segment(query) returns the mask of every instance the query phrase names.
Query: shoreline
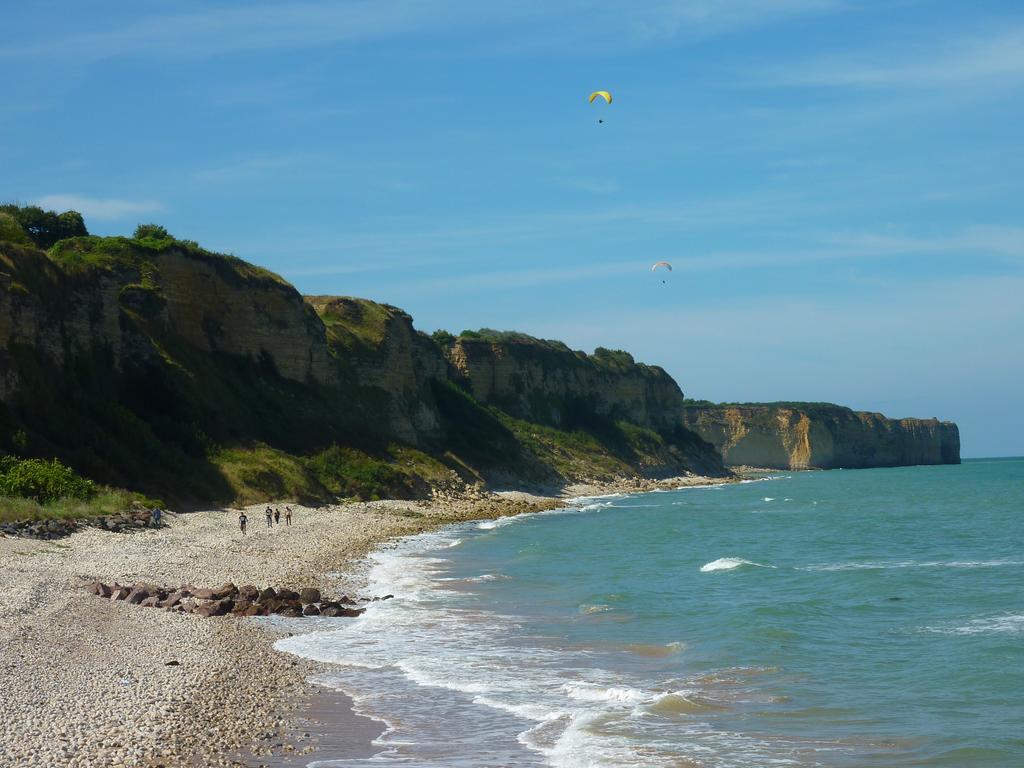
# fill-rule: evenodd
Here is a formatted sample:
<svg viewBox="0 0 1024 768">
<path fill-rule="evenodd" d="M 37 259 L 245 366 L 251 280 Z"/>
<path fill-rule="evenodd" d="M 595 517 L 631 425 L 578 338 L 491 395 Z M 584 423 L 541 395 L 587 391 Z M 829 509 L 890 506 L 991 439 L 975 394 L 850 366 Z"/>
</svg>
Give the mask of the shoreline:
<svg viewBox="0 0 1024 768">
<path fill-rule="evenodd" d="M 250 533 L 243 537 L 237 527 L 237 510 L 225 509 L 169 515 L 166 527 L 125 534 L 86 529 L 58 542 L 0 537 L 0 686 L 9 693 L 0 701 L 0 717 L 7 724 L 0 737 L 0 762 L 27 767 L 63 765 L 73 768 L 100 766 L 286 766 L 302 764 L 291 757 L 309 753 L 342 725 L 360 740 L 370 731 L 348 704 L 328 706 L 330 730 L 311 727 L 309 703 L 325 695 L 310 678 L 326 667 L 273 649 L 277 638 L 304 631 L 309 619 L 279 621 L 200 618 L 114 602 L 87 593 L 83 587 L 91 578 L 211 586 L 225 582 L 294 588 L 317 587 L 331 594 L 342 588 L 366 596 L 359 567 L 368 554 L 393 540 L 460 522 L 491 519 L 561 507 L 571 498 L 737 482 L 740 477 L 712 478 L 686 476 L 655 481 L 638 478 L 521 491 L 438 493 L 431 500 L 358 502 L 312 508 L 295 505 L 294 526 L 261 527 L 264 504 L 249 506 Z"/>
</svg>

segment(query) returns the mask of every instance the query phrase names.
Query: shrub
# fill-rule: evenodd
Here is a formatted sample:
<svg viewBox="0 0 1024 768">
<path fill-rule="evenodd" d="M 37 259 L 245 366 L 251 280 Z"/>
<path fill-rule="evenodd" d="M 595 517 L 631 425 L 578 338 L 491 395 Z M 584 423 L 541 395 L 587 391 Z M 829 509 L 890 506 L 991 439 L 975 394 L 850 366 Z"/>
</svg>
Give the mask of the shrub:
<svg viewBox="0 0 1024 768">
<path fill-rule="evenodd" d="M 149 238 L 153 239 L 162 240 L 167 239 L 171 237 L 168 232 L 163 226 L 153 223 L 139 224 L 136 228 L 133 235 L 134 239 L 141 240 Z"/>
<path fill-rule="evenodd" d="M 456 337 L 451 333 L 443 329 L 439 329 L 434 331 L 431 337 L 441 348 L 448 348 L 454 342 Z"/>
<path fill-rule="evenodd" d="M 387 461 L 386 457 L 376 458 L 354 449 L 334 445 L 308 460 L 308 465 L 321 484 L 340 496 L 356 496 L 362 499 L 370 499 L 398 497 L 403 498 L 409 496 L 408 480 L 404 474 Z"/>
<path fill-rule="evenodd" d="M 618 370 L 627 370 L 635 365 L 635 361 L 631 354 L 622 350 L 614 350 L 602 347 L 596 347 L 593 357 L 595 362 L 606 367 Z"/>
<path fill-rule="evenodd" d="M 95 484 L 90 480 L 82 477 L 56 459 L 50 461 L 38 459 L 20 459 L 16 457 L 3 457 L 0 461 L 0 496 L 29 498 L 43 504 L 66 498 L 85 500 L 92 498 L 96 492 Z"/>
</svg>

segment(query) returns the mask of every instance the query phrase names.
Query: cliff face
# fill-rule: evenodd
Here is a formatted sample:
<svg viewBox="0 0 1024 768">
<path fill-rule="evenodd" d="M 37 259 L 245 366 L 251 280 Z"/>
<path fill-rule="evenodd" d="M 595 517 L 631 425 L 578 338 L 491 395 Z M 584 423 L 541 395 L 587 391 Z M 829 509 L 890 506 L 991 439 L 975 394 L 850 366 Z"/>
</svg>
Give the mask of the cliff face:
<svg viewBox="0 0 1024 768">
<path fill-rule="evenodd" d="M 932 419 L 890 419 L 878 413 L 858 412 L 838 406 L 818 404 L 770 405 L 753 404 L 737 406 L 689 406 L 685 409 L 684 424 L 719 449 L 728 466 L 744 465 L 785 469 L 882 467 L 927 464 L 955 464 L 960 462 L 959 433 L 956 424 Z"/>
<path fill-rule="evenodd" d="M 466 381 L 474 397 L 480 402 L 496 406 L 517 418 L 558 427 L 572 426 L 590 415 L 626 421 L 655 430 L 673 429 L 679 425 L 684 401 L 682 392 L 674 380 L 661 368 L 635 363 L 627 353 L 600 350 L 592 356 L 573 351 L 561 343 L 535 339 L 518 334 L 503 334 L 497 339 L 458 338 L 449 348 L 448 357 L 454 367 Z"/>
<path fill-rule="evenodd" d="M 397 439 L 413 444 L 429 443 L 442 438 L 440 419 L 430 382 L 449 379 L 448 365 L 438 346 L 427 336 L 414 328 L 411 316 L 398 308 L 352 297 L 310 296 L 305 299 L 326 327 L 329 347 L 341 366 L 347 381 L 387 394 L 380 406 L 387 431 Z"/>
<path fill-rule="evenodd" d="M 97 480 L 180 497 L 229 500 L 238 478 L 279 494 L 282 470 L 261 460 L 224 474 L 225 462 L 240 451 L 287 459 L 295 473 L 309 473 L 307 458 L 340 446 L 391 461 L 395 444 L 420 450 L 459 472 L 527 472 L 531 478 L 551 480 L 618 474 L 675 474 L 689 468 L 723 471 L 717 453 L 679 426 L 682 392 L 662 370 L 636 364 L 624 353 L 590 356 L 526 337 L 500 343 L 456 342 L 447 349 L 417 330 L 403 310 L 356 298 L 304 297 L 279 277 L 245 262 L 166 237 L 137 239 L 85 237 L 61 240 L 46 253 L 24 243 L 0 242 L 0 452 L 58 457 Z M 345 454 L 335 453 L 313 468 L 319 471 L 369 473 L 337 464 Z M 572 450 L 579 454 L 575 462 L 560 461 Z"/>
</svg>

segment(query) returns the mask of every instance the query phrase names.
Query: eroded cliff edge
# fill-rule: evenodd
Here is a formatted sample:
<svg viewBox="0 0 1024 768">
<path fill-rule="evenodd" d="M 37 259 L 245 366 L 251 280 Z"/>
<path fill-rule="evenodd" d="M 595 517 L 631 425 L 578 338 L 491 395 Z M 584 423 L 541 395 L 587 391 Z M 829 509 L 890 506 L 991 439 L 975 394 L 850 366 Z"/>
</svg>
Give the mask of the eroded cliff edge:
<svg viewBox="0 0 1024 768">
<path fill-rule="evenodd" d="M 785 469 L 806 469 L 857 468 L 960 463 L 959 431 L 955 423 L 933 419 L 890 419 L 878 413 L 860 412 L 832 404 L 794 403 L 790 404 L 688 405 L 684 410 L 684 424 L 719 449 L 727 466 L 751 466 Z"/>
<path fill-rule="evenodd" d="M 45 251 L 23 242 L 0 242 L 0 451 L 27 456 L 58 457 L 97 481 L 199 501 L 227 501 L 289 496 L 328 498 L 353 494 L 419 495 L 456 474 L 465 482 L 551 483 L 639 474 L 656 478 L 685 472 L 724 473 L 721 460 L 712 447 L 682 427 L 682 391 L 662 370 L 637 364 L 625 353 L 589 355 L 515 333 L 515 340 L 491 340 L 477 350 L 474 338 L 435 339 L 415 329 L 411 317 L 398 308 L 348 297 L 304 297 L 280 277 L 239 259 L 211 252 L 163 233 L 156 237 L 69 237 Z M 486 367 L 483 349 L 501 365 Z"/>
</svg>

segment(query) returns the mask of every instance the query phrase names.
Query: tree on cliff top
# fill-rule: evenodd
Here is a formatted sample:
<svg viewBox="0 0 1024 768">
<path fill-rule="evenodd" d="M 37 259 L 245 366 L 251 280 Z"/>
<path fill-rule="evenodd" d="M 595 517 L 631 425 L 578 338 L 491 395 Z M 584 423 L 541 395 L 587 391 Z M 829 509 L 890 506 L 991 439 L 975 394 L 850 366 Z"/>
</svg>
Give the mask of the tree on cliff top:
<svg viewBox="0 0 1024 768">
<path fill-rule="evenodd" d="M 37 206 L 20 206 L 16 204 L 0 204 L 0 212 L 7 213 L 19 224 L 21 228 L 38 248 L 47 249 L 60 240 L 72 237 L 89 235 L 82 216 L 78 211 L 66 211 L 59 214 L 54 211 L 47 211 Z"/>
<path fill-rule="evenodd" d="M 171 236 L 163 226 L 153 223 L 139 224 L 136 228 L 132 238 L 140 240 L 149 238 L 159 240 L 169 239 Z"/>
</svg>

